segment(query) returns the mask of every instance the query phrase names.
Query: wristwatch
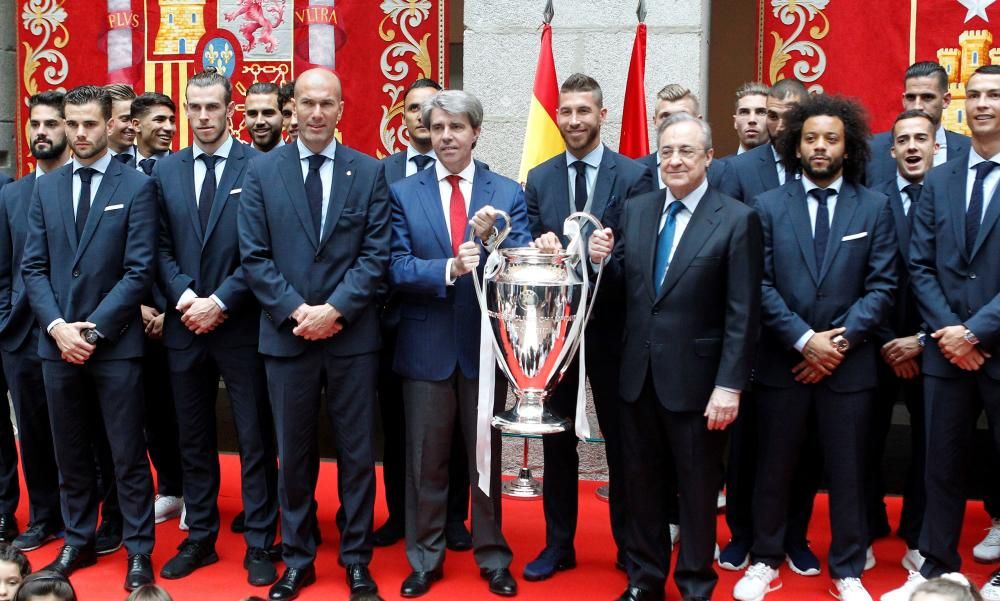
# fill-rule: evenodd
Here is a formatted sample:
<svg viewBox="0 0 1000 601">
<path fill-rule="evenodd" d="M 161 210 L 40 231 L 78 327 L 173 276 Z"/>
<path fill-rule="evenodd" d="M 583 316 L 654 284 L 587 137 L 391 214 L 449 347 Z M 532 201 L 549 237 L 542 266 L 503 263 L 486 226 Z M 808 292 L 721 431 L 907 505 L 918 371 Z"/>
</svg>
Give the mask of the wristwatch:
<svg viewBox="0 0 1000 601">
<path fill-rule="evenodd" d="M 966 341 L 972 345 L 979 345 L 980 341 L 972 331 L 966 328 L 963 336 Z"/>
<path fill-rule="evenodd" d="M 97 343 L 99 339 L 99 335 L 96 329 L 92 328 L 88 328 L 83 330 L 82 330 L 81 334 L 83 338 L 87 343 L 92 345 Z"/>
<path fill-rule="evenodd" d="M 919 331 L 916 336 L 918 344 L 921 348 L 925 347 L 926 343 L 926 333 L 923 331 Z"/>
<path fill-rule="evenodd" d="M 838 335 L 831 340 L 837 350 L 841 353 L 845 353 L 850 349 L 850 344 L 848 340 L 841 335 Z"/>
</svg>

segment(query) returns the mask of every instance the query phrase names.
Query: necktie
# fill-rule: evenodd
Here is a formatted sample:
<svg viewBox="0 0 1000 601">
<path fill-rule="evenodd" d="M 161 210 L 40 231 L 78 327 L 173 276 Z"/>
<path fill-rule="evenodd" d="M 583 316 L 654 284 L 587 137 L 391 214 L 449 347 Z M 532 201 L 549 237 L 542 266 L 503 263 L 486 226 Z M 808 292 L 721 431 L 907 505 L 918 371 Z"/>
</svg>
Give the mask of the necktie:
<svg viewBox="0 0 1000 601">
<path fill-rule="evenodd" d="M 91 183 L 93 175 L 97 170 L 87 167 L 82 167 L 76 171 L 81 180 L 80 192 L 77 203 L 76 218 L 76 232 L 79 239 L 82 235 L 89 213 L 91 202 Z"/>
<path fill-rule="evenodd" d="M 816 264 L 817 272 L 821 270 L 825 256 L 830 232 L 830 219 L 827 202 L 829 197 L 836 194 L 836 190 L 831 189 L 813 188 L 808 194 L 817 200 L 818 206 L 814 231 L 814 247 L 816 258 Z"/>
<path fill-rule="evenodd" d="M 582 161 L 576 161 L 571 165 L 576 169 L 576 173 L 574 187 L 575 206 L 577 211 L 584 211 L 588 198 L 588 192 L 586 178 L 586 169 L 587 165 Z"/>
<path fill-rule="evenodd" d="M 659 290 L 665 277 L 669 263 L 670 254 L 673 244 L 676 222 L 676 216 L 685 206 L 679 201 L 675 200 L 669 205 L 665 222 L 658 236 L 653 276 L 653 284 L 654 290 Z"/>
<path fill-rule="evenodd" d="M 457 175 L 449 175 L 447 178 L 452 188 L 450 199 L 450 225 L 453 255 L 457 256 L 459 246 L 463 243 L 468 219 L 464 196 L 461 191 L 459 184 L 461 177 Z"/>
<path fill-rule="evenodd" d="M 410 159 L 416 166 L 418 172 L 422 171 L 435 161 L 435 158 L 425 155 L 416 155 L 410 158 Z"/>
<path fill-rule="evenodd" d="M 216 156 L 202 153 L 199 157 L 205 164 L 206 172 L 202 185 L 198 205 L 198 211 L 203 234 L 206 230 L 215 196 L 217 187 L 215 171 L 216 162 L 221 158 Z"/>
<path fill-rule="evenodd" d="M 113 156 L 115 157 L 113 158 L 124 164 L 128 165 L 132 159 L 132 155 L 128 153 L 120 153 Z"/>
<path fill-rule="evenodd" d="M 922 189 L 922 184 L 912 184 L 912 183 L 905 186 L 902 191 L 906 193 L 910 200 L 910 208 L 907 214 L 912 224 L 915 213 L 917 204 L 919 200 Z"/>
<path fill-rule="evenodd" d="M 966 252 L 971 255 L 977 238 L 983 214 L 984 190 L 984 180 L 998 164 L 991 161 L 985 161 L 975 166 L 976 175 L 966 215 L 965 231 L 966 235 Z"/>
<path fill-rule="evenodd" d="M 319 172 L 327 157 L 318 154 L 314 154 L 308 157 L 309 165 L 308 173 L 305 182 L 305 190 L 308 203 L 314 226 L 314 231 L 319 241 L 321 230 L 323 193 L 322 181 Z"/>
<path fill-rule="evenodd" d="M 151 158 L 147 158 L 139 161 L 139 166 L 144 173 L 148 176 L 151 175 L 156 160 Z M 120 154 L 115 156 L 121 156 Z"/>
</svg>

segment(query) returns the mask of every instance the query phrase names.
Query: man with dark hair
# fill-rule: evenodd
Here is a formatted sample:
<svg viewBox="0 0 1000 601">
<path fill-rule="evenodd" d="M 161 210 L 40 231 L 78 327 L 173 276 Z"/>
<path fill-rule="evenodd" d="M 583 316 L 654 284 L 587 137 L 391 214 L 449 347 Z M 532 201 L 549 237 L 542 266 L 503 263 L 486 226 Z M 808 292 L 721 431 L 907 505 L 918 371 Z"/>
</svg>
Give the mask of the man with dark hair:
<svg viewBox="0 0 1000 601">
<path fill-rule="evenodd" d="M 136 131 L 133 127 L 131 109 L 131 103 L 137 96 L 129 84 L 108 84 L 103 87 L 112 99 L 112 119 L 108 136 L 108 147 L 113 157 L 121 156 L 116 159 L 131 167 L 136 167 L 135 146 Z"/>
<path fill-rule="evenodd" d="M 870 597 L 859 579 L 865 566 L 867 544 L 864 505 L 864 452 L 877 379 L 878 345 L 871 339 L 889 313 L 898 278 L 894 269 L 897 252 L 893 217 L 885 196 L 860 186 L 867 154 L 868 130 L 861 107 L 843 98 L 820 95 L 782 115 L 788 129 L 777 141 L 787 174 L 801 172 L 801 178 L 758 196 L 753 203 L 763 223 L 764 257 L 762 328 L 756 368 L 755 402 L 758 442 L 751 563 L 732 593 L 738 601 L 758 601 L 781 584 L 777 571 L 784 557 L 789 504 L 796 464 L 814 423 L 829 487 L 832 534 L 828 564 L 833 583 L 832 594 L 843 601 L 869 601 Z"/>
<path fill-rule="evenodd" d="M 525 193 L 530 231 L 540 249 L 561 250 L 569 241 L 561 236 L 564 220 L 573 212 L 584 211 L 592 214 L 607 227 L 617 228 L 625 200 L 656 189 L 652 173 L 636 162 L 607 148 L 601 141 L 601 130 L 607 114 L 598 82 L 586 75 L 577 73 L 566 79 L 561 86 L 557 111 L 557 124 L 567 150 L 532 169 L 527 176 Z M 597 301 L 595 311 L 586 331 L 588 347 L 601 350 L 588 356 L 587 369 L 601 432 L 604 438 L 609 474 L 609 501 L 612 531 L 617 548 L 616 561 L 625 564 L 626 513 L 621 433 L 618 415 L 620 401 L 618 376 L 625 308 L 616 290 L 604 287 Z M 576 433 L 569 429 L 565 432 L 543 436 L 544 463 L 547 469 L 543 484 L 543 502 L 546 527 L 545 546 L 537 558 L 525 566 L 524 577 L 530 581 L 542 580 L 576 565 L 574 543 L 578 513 L 578 461 Z M 577 413 L 579 366 L 574 361 L 546 405 L 549 410 L 561 417 L 572 419 Z"/>
<path fill-rule="evenodd" d="M 30 506 L 28 528 L 13 540 L 13 546 L 25 551 L 33 550 L 58 537 L 62 529 L 57 471 L 40 359 L 38 353 L 38 326 L 23 288 L 20 268 L 26 235 L 27 210 L 36 180 L 46 173 L 65 165 L 71 156 L 67 145 L 62 92 L 48 91 L 30 96 L 28 122 L 29 148 L 36 161 L 36 171 L 0 189 L 0 349 L 3 355 L 4 373 L 9 384 L 19 435 L 21 459 Z M 0 456 L 4 461 L 0 490 L 0 503 L 4 511 L 0 518 L 0 536 L 9 542 L 14 527 L 13 514 L 18 498 L 17 467 L 13 432 L 6 425 L 10 418 L 6 411 L 0 411 L 0 420 L 7 420 L 0 428 Z"/>
<path fill-rule="evenodd" d="M 268 82 L 256 82 L 248 88 L 244 104 L 244 120 L 245 126 L 252 139 L 252 148 L 265 153 L 285 143 L 282 138 L 283 122 L 283 116 L 281 112 L 281 102 L 280 89 L 276 84 Z"/>
<path fill-rule="evenodd" d="M 922 110 L 930 116 L 935 126 L 935 141 L 941 150 L 934 155 L 934 166 L 938 166 L 947 161 L 967 154 L 969 147 L 969 139 L 962 134 L 945 130 L 941 122 L 944 109 L 950 105 L 952 99 L 949 89 L 949 75 L 940 64 L 928 60 L 912 64 L 905 72 L 902 102 L 903 110 Z M 896 176 L 896 162 L 890 152 L 893 146 L 892 131 L 876 134 L 871 141 L 871 157 L 866 168 L 866 180 L 869 186 L 875 187 L 887 181 L 893 181 Z"/>
<path fill-rule="evenodd" d="M 137 166 L 145 175 L 151 175 L 156 162 L 168 155 L 176 130 L 176 105 L 170 97 L 156 92 L 146 92 L 135 99 L 132 104 L 133 127 L 136 131 L 137 153 Z"/>
<path fill-rule="evenodd" d="M 736 154 L 738 155 L 766 143 L 770 140 L 766 124 L 767 111 L 766 102 L 770 89 L 769 87 L 759 82 L 747 82 L 737 89 L 736 95 L 735 112 L 733 116 L 735 129 L 740 143 Z"/>
<path fill-rule="evenodd" d="M 1000 276 L 1000 235 L 996 226 L 1000 213 L 997 192 L 1000 174 L 1000 64 L 977 68 L 966 84 L 965 114 L 972 135 L 969 155 L 953 159 L 928 174 L 917 210 L 910 243 L 910 274 L 920 313 L 930 332 L 923 353 L 924 389 L 928 417 L 926 482 L 927 504 L 920 537 L 920 552 L 926 559 L 918 572 L 912 572 L 904 586 L 882 596 L 883 601 L 905 600 L 920 582 L 962 569 L 958 546 L 966 503 L 964 492 L 973 460 L 972 440 L 979 414 L 985 410 L 994 446 L 1000 448 Z M 1000 572 L 995 572 L 983 590 L 985 598 L 997 599 Z"/>
<path fill-rule="evenodd" d="M 902 396 L 910 416 L 911 458 L 904 489 L 903 505 L 898 533 L 907 542 L 907 550 L 902 561 L 904 568 L 918 572 L 924 560 L 917 549 L 926 496 L 924 484 L 925 428 L 923 393 L 923 380 L 919 360 L 926 340 L 907 269 L 908 250 L 913 218 L 922 194 L 923 183 L 938 150 L 934 135 L 935 127 L 932 117 L 924 111 L 912 109 L 898 115 L 891 130 L 893 141 L 891 151 L 897 163 L 897 176 L 875 190 L 886 195 L 895 220 L 898 248 L 896 270 L 900 281 L 892 311 L 874 336 L 880 346 L 879 383 L 872 415 L 872 425 L 866 457 L 866 500 L 869 548 L 872 542 L 890 530 L 884 501 L 885 487 L 882 475 L 882 459 L 895 403 Z"/>
<path fill-rule="evenodd" d="M 295 97 L 294 93 L 295 85 L 295 81 L 293 80 L 286 83 L 280 87 L 280 103 L 282 118 L 282 126 L 288 137 L 288 144 L 296 141 L 298 134 L 298 120 L 295 108 Z"/>
<path fill-rule="evenodd" d="M 150 179 L 112 159 L 107 150 L 111 100 L 106 91 L 94 86 L 80 86 L 65 94 L 66 129 L 75 155 L 73 162 L 38 180 L 30 203 L 22 272 L 27 295 L 44 336 L 40 336 L 39 349 L 60 478 L 62 509 L 66 529 L 65 544 L 54 561 L 45 568 L 66 575 L 96 562 L 94 543 L 99 498 L 92 455 L 80 450 L 92 447 L 94 434 L 88 425 L 93 415 L 100 415 L 108 435 L 124 528 L 124 543 L 129 554 L 125 588 L 129 590 L 153 581 L 151 558 L 154 537 L 152 480 L 143 437 L 142 357 L 144 342 L 139 305 L 149 292 L 153 277 L 157 228 L 154 184 Z"/>
</svg>

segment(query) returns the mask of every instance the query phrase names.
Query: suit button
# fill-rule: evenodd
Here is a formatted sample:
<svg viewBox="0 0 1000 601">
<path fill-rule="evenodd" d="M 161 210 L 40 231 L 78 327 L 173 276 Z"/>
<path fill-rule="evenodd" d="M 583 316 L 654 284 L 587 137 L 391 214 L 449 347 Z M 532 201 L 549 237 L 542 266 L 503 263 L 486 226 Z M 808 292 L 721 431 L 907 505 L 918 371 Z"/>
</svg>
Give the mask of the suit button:
<svg viewBox="0 0 1000 601">
<path fill-rule="evenodd" d="M 657 315 L 659 314 L 659 310 L 654 308 L 652 311 L 652 315 L 656 316 Z"/>
<path fill-rule="evenodd" d="M 322 261 L 322 256 L 320 255 L 316 255 L 314 258 L 314 262 L 318 263 Z"/>
<path fill-rule="evenodd" d="M 820 299 L 825 298 L 825 294 L 821 292 L 818 292 L 816 297 Z"/>
<path fill-rule="evenodd" d="M 72 277 L 76 278 L 80 276 L 80 271 L 78 270 L 73 270 L 72 275 Z"/>
<path fill-rule="evenodd" d="M 970 272 L 968 277 L 973 280 L 976 279 L 976 275 L 974 272 Z"/>
<path fill-rule="evenodd" d="M 644 346 L 644 348 L 650 348 L 650 341 L 645 341 Z"/>
</svg>

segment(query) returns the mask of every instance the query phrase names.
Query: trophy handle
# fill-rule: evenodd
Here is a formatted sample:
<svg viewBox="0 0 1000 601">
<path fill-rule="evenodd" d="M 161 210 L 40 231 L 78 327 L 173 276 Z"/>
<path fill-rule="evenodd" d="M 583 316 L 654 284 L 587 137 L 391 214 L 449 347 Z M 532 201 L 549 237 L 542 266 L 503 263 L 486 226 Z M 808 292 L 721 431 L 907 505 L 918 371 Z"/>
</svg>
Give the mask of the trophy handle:
<svg viewBox="0 0 1000 601">
<path fill-rule="evenodd" d="M 484 266 L 481 281 L 478 270 L 474 270 L 469 274 L 473 281 L 475 293 L 483 315 L 488 315 L 488 310 L 485 292 L 486 283 L 488 279 L 495 276 L 503 267 L 503 263 L 496 259 L 490 260 L 494 257 L 499 257 L 499 253 L 491 252 L 488 256 Z M 499 209 L 495 209 L 498 218 L 503 218 L 505 226 L 497 232 L 493 245 L 493 250 L 498 249 L 500 244 L 504 241 L 511 231 L 511 219 L 509 214 Z M 491 335 L 491 342 L 497 362 L 505 376 L 511 381 L 516 381 L 496 340 L 495 336 Z M 469 241 L 475 241 L 477 237 L 475 231 L 471 231 Z"/>
<path fill-rule="evenodd" d="M 594 285 L 590 291 L 590 298 L 588 304 L 587 313 L 584 317 L 584 325 L 589 322 L 594 305 L 594 301 L 600 283 L 605 260 L 597 268 L 597 275 L 595 279 Z M 579 220 L 587 221 L 594 226 L 596 230 L 600 230 L 605 229 L 603 225 L 593 214 L 583 211 L 578 211 L 569 215 L 564 222 Z M 579 250 L 578 245 L 587 243 L 583 236 L 583 229 L 581 226 L 579 235 L 570 240 L 567 249 L 574 257 L 579 256 Z M 580 266 L 582 272 L 582 277 L 587 277 L 588 261 L 584 261 L 584 264 Z"/>
</svg>

